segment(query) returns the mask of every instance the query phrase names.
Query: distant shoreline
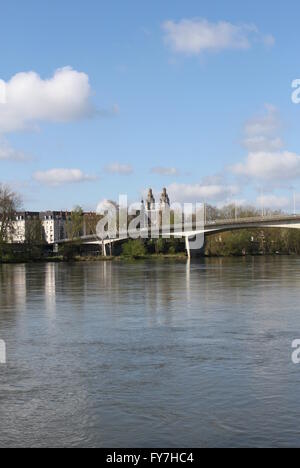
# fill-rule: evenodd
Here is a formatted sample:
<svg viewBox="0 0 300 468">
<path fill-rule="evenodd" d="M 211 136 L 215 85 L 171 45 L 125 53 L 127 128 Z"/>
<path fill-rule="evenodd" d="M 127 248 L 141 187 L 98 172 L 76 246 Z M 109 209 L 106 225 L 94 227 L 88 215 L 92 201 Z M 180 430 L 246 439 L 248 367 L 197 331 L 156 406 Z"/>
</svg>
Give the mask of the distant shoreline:
<svg viewBox="0 0 300 468">
<path fill-rule="evenodd" d="M 67 260 L 60 256 L 34 260 L 35 259 L 29 259 L 23 258 L 4 261 L 0 260 L 0 265 L 21 264 L 34 264 L 57 263 L 75 264 L 76 263 L 88 263 L 111 262 L 128 262 L 156 260 L 165 261 L 163 260 L 185 261 L 189 259 L 186 254 L 153 254 L 140 257 L 133 257 L 117 256 L 109 257 L 95 256 L 77 257 L 71 260 Z M 297 254 L 272 254 L 267 254 L 227 255 L 204 255 L 191 258 L 195 260 L 197 259 L 228 258 L 273 257 L 297 257 Z"/>
<path fill-rule="evenodd" d="M 184 254 L 174 254 L 176 255 L 168 254 L 164 255 L 162 254 L 158 255 L 152 254 L 154 255 L 148 255 L 141 257 L 109 256 L 106 257 L 102 256 L 78 256 L 71 260 L 64 259 L 62 256 L 43 258 L 45 259 L 34 259 L 22 258 L 6 260 L 7 261 L 0 260 L 0 264 L 25 264 L 56 263 L 86 263 L 109 262 L 128 261 L 149 260 L 153 259 L 154 260 L 172 260 L 184 260 L 188 257 Z"/>
</svg>

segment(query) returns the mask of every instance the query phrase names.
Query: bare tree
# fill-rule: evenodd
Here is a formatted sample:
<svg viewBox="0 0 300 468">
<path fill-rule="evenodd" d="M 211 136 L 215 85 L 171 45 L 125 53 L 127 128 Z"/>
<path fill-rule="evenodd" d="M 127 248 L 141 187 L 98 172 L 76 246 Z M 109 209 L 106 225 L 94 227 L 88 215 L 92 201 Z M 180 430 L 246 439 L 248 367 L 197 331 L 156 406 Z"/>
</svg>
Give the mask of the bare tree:
<svg viewBox="0 0 300 468">
<path fill-rule="evenodd" d="M 84 215 L 83 211 L 81 207 L 78 206 L 73 209 L 70 218 L 67 222 L 66 228 L 68 239 L 71 241 L 77 240 L 83 235 L 84 221 Z"/>
<path fill-rule="evenodd" d="M 13 235 L 14 231 L 14 222 L 16 213 L 20 208 L 22 204 L 20 196 L 14 192 L 6 185 L 0 184 L 0 245 L 10 241 Z"/>
<path fill-rule="evenodd" d="M 26 225 L 25 236 L 25 240 L 26 244 L 32 245 L 36 245 L 41 246 L 39 245 L 45 244 L 45 235 L 42 223 L 40 219 L 39 218 L 35 218 L 33 219 L 27 220 Z"/>
</svg>

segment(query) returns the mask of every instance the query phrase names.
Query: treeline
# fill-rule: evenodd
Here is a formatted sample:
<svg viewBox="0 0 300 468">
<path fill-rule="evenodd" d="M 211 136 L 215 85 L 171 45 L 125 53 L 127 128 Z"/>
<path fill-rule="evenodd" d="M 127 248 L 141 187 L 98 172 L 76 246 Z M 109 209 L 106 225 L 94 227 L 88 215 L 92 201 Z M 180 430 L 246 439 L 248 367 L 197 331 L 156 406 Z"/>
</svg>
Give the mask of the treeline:
<svg viewBox="0 0 300 468">
<path fill-rule="evenodd" d="M 185 250 L 185 243 L 180 239 L 170 238 L 172 239 L 167 239 L 159 238 L 161 239 L 145 240 L 130 240 L 126 242 L 122 245 L 121 256 L 129 258 L 140 258 L 149 256 L 154 255 L 167 255 L 174 256 L 180 254 L 184 254 Z"/>
<path fill-rule="evenodd" d="M 296 230 L 282 229 L 267 229 L 265 230 L 257 229 L 247 230 L 235 231 L 206 236 L 204 249 L 196 254 L 203 256 L 214 257 L 240 256 L 253 255 L 300 255 L 300 231 Z M 185 244 L 182 240 L 174 239 L 166 240 L 161 239 L 151 241 L 131 240 L 123 244 L 121 255 L 125 257 L 140 258 L 155 255 L 170 255 L 183 254 L 185 251 Z"/>
<path fill-rule="evenodd" d="M 228 232 L 207 236 L 205 244 L 205 256 L 231 256 L 254 255 L 273 255 L 277 254 L 284 255 L 300 255 L 300 231 L 288 229 L 258 229 L 254 230 L 245 230 Z"/>
<path fill-rule="evenodd" d="M 296 254 L 300 254 L 300 231 L 289 229 L 251 229 L 214 234 L 206 237 L 204 254 L 208 256 L 230 256 L 253 255 L 269 255 L 280 254 L 284 255 Z M 221 208 L 217 208 L 212 206 L 207 206 L 206 212 L 207 222 L 211 221 L 231 219 L 239 219 L 264 216 L 280 215 L 283 212 L 268 209 L 264 209 L 264 212 L 253 207 L 249 206 L 237 207 L 233 204 Z"/>
<path fill-rule="evenodd" d="M 234 204 L 230 204 L 220 208 L 210 205 L 206 205 L 205 211 L 205 215 L 206 221 L 213 221 L 235 219 L 239 219 L 255 217 L 276 215 L 285 214 L 280 210 L 272 210 L 267 208 L 259 209 L 249 205 L 247 206 L 238 206 Z"/>
</svg>

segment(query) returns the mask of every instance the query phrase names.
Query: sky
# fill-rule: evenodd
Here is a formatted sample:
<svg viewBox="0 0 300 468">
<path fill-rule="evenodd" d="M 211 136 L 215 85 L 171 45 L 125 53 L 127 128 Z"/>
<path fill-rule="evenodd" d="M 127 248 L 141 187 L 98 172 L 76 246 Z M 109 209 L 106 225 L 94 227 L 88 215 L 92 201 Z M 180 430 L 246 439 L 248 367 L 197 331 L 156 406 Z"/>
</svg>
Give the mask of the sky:
<svg viewBox="0 0 300 468">
<path fill-rule="evenodd" d="M 0 26 L 0 182 L 8 184 L 22 195 L 24 208 L 28 210 L 69 209 L 80 204 L 85 210 L 94 210 L 102 199 L 118 200 L 119 194 L 127 194 L 130 201 L 138 201 L 151 186 L 158 195 L 163 187 L 167 187 L 172 201 L 208 203 L 219 205 L 234 202 L 292 211 L 296 200 L 296 209 L 300 212 L 300 80 L 300 58 L 299 54 L 300 32 L 298 23 L 300 4 L 295 0 L 278 1 L 256 0 L 247 3 L 236 0 L 185 1 L 181 0 L 152 0 L 148 3 L 137 0 L 74 0 L 28 1 L 11 0 L 1 4 Z"/>
</svg>

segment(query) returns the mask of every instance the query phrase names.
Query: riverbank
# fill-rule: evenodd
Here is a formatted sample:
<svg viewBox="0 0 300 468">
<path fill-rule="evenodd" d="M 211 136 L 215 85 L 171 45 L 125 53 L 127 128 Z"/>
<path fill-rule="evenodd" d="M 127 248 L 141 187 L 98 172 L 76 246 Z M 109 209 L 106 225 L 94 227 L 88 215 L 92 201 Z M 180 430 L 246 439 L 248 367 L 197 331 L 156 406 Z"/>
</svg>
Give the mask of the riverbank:
<svg viewBox="0 0 300 468">
<path fill-rule="evenodd" d="M 65 259 L 63 256 L 47 257 L 40 259 L 30 259 L 26 257 L 3 260 L 0 260 L 0 265 L 15 264 L 32 264 L 55 263 L 66 263 L 70 264 L 75 263 L 86 263 L 109 262 L 126 262 L 149 261 L 175 261 L 180 262 L 188 260 L 187 254 L 181 253 L 179 254 L 155 254 L 136 257 L 122 256 L 77 256 L 72 259 Z M 229 259 L 266 257 L 298 257 L 298 254 L 290 253 L 291 254 L 284 253 L 264 254 L 231 255 L 204 255 L 193 258 L 198 259 L 203 258 L 210 259 Z"/>
<path fill-rule="evenodd" d="M 147 255 L 139 257 L 113 256 L 76 256 L 72 259 L 66 259 L 62 256 L 44 257 L 45 258 L 34 259 L 26 257 L 22 257 L 0 260 L 0 264 L 27 264 L 50 263 L 69 263 L 106 262 L 130 261 L 145 260 L 186 260 L 187 258 L 186 254 L 182 253 L 178 254 L 159 254 Z"/>
<path fill-rule="evenodd" d="M 47 257 L 36 259 L 24 257 L 12 258 L 8 259 L 0 260 L 0 264 L 28 264 L 51 263 L 64 263 L 87 262 L 99 262 L 112 261 L 116 259 L 113 257 L 104 257 L 100 256 L 96 257 L 91 256 L 87 257 L 76 257 L 71 260 L 68 260 L 61 256 L 55 256 L 53 257 Z"/>
<path fill-rule="evenodd" d="M 0 264 L 37 263 L 53 263 L 96 262 L 150 260 L 164 260 L 185 261 L 187 257 L 186 246 L 182 239 L 167 239 L 145 240 L 137 239 L 119 243 L 112 246 L 111 256 L 103 257 L 101 246 L 84 245 L 76 242 L 72 242 L 60 245 L 57 253 L 53 253 L 51 246 L 45 244 L 41 245 L 31 244 L 2 244 L 0 251 Z M 221 258 L 275 256 L 294 255 L 300 255 L 300 232 L 296 230 L 276 229 L 260 230 L 249 230 L 217 234 L 206 237 L 204 247 L 201 253 L 201 258 Z"/>
</svg>

